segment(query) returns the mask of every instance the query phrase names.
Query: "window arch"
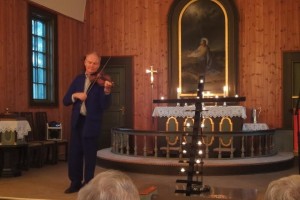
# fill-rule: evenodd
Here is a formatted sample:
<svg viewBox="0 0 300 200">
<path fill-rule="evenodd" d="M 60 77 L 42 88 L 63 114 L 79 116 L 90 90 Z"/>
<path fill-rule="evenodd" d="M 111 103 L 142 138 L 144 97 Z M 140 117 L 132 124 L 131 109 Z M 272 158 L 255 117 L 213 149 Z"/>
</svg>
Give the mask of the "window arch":
<svg viewBox="0 0 300 200">
<path fill-rule="evenodd" d="M 172 6 L 169 15 L 169 90 L 169 97 L 175 97 L 177 89 L 180 86 L 181 96 L 192 96 L 196 95 L 197 84 L 199 80 L 200 75 L 205 76 L 205 85 L 204 90 L 208 91 L 213 95 L 223 95 L 223 86 L 228 86 L 229 95 L 233 95 L 237 93 L 237 76 L 238 54 L 237 48 L 238 38 L 237 15 L 236 10 L 232 2 L 228 0 L 175 0 Z"/>
</svg>

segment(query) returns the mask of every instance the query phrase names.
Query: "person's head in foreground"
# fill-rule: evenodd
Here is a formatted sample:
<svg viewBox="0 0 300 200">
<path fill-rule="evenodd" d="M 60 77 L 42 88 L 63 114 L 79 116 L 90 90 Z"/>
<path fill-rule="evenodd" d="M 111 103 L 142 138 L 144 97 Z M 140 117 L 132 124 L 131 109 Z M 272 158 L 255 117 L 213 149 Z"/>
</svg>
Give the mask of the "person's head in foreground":
<svg viewBox="0 0 300 200">
<path fill-rule="evenodd" d="M 300 175 L 292 175 L 290 176 L 284 177 L 277 180 L 270 182 L 266 191 L 264 199 L 267 200 L 300 200 Z"/>
<path fill-rule="evenodd" d="M 119 171 L 115 170 L 109 170 L 104 172 L 100 173 L 96 176 L 86 185 L 79 191 L 77 200 L 138 200 L 140 199 L 138 191 L 136 187 L 129 176 Z"/>
</svg>

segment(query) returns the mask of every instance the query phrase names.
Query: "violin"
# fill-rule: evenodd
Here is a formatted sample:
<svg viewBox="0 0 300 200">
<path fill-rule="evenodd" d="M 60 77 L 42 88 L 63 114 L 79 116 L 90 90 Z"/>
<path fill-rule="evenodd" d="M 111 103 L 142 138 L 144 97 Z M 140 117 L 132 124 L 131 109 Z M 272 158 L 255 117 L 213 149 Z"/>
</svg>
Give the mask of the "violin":
<svg viewBox="0 0 300 200">
<path fill-rule="evenodd" d="M 114 83 L 109 75 L 102 72 L 99 73 L 95 72 L 89 75 L 89 76 L 91 80 L 91 81 L 95 82 L 99 85 L 101 86 L 105 86 L 104 83 L 105 85 L 105 81 L 106 81 L 110 82 L 113 87 Z"/>
</svg>

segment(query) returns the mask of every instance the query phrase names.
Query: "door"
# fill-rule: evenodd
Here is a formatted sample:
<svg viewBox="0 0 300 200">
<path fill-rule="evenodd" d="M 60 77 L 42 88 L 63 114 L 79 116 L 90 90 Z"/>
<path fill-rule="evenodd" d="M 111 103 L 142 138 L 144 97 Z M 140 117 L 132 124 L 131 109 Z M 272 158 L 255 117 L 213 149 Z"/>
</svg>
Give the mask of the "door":
<svg viewBox="0 0 300 200">
<path fill-rule="evenodd" d="M 109 57 L 102 57 L 101 61 L 102 67 L 107 61 L 107 65 L 103 72 L 111 76 L 114 85 L 112 89 L 112 103 L 108 110 L 106 110 L 103 116 L 103 120 L 101 134 L 98 141 L 98 145 L 99 149 L 107 148 L 111 147 L 111 128 L 116 127 L 120 127 L 133 128 L 133 108 L 132 104 L 133 100 L 132 87 L 132 81 L 133 79 L 131 75 L 132 73 L 133 57 L 111 57 L 109 60 Z"/>
<path fill-rule="evenodd" d="M 284 52 L 283 55 L 283 128 L 288 129 L 293 129 L 293 117 L 298 99 L 300 94 L 300 52 Z"/>
</svg>

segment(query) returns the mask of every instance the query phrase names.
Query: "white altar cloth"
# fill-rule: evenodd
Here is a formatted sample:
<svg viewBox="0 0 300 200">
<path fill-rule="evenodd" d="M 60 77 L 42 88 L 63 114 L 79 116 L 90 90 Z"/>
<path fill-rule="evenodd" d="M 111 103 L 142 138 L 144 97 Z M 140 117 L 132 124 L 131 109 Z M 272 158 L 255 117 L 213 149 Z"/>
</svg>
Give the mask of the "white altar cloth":
<svg viewBox="0 0 300 200">
<path fill-rule="evenodd" d="M 11 131 L 16 131 L 17 133 L 17 139 L 23 139 L 25 135 L 28 135 L 28 131 L 31 131 L 31 128 L 28 122 L 29 121 L 23 120 L 17 120 L 13 119 L 9 120 L 8 119 L 2 120 L 0 118 L 0 132 Z"/>
<path fill-rule="evenodd" d="M 212 118 L 221 117 L 242 117 L 243 119 L 247 119 L 246 112 L 246 108 L 242 106 L 204 106 L 203 109 L 202 116 L 205 117 L 214 117 Z M 152 115 L 154 117 L 173 117 L 194 117 L 195 111 L 195 106 L 193 105 L 191 106 L 176 106 L 172 107 L 168 106 L 163 107 L 163 106 L 159 107 L 155 107 L 155 108 Z"/>
</svg>

